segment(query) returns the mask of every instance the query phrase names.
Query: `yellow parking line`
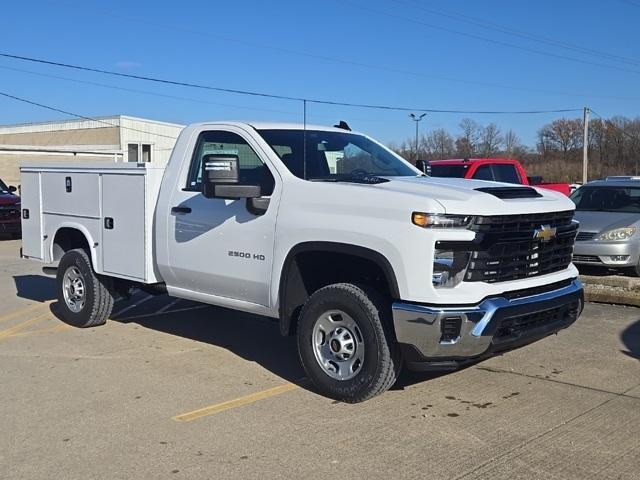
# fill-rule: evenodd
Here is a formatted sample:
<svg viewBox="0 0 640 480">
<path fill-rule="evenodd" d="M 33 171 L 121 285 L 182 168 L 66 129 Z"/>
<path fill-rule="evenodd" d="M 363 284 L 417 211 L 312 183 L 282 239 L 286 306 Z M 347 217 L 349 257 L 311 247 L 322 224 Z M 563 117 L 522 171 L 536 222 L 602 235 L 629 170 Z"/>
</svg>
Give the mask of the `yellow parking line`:
<svg viewBox="0 0 640 480">
<path fill-rule="evenodd" d="M 29 326 L 33 324 L 38 322 L 44 318 L 50 316 L 51 313 L 48 311 L 41 314 L 29 320 L 22 322 L 7 329 L 0 331 L 0 340 L 7 338 L 19 332 Z"/>
<path fill-rule="evenodd" d="M 13 318 L 40 308 L 50 305 L 53 301 L 46 301 L 48 302 L 34 304 L 22 309 L 16 310 L 4 315 L 0 317 L 0 323 Z"/>
<path fill-rule="evenodd" d="M 285 393 L 300 387 L 298 385 L 287 383 L 282 385 L 224 402 L 175 416 L 173 420 L 181 422 L 188 422 L 206 416 L 215 414 L 238 407 L 253 403 L 264 399 Z"/>
</svg>

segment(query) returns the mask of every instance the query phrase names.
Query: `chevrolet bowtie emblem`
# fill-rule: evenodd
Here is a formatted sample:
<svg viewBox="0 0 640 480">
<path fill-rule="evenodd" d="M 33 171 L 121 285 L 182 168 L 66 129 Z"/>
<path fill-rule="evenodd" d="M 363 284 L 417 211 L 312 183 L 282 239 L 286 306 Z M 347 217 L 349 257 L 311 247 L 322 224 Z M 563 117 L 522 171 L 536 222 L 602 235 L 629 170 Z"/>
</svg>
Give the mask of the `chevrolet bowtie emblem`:
<svg viewBox="0 0 640 480">
<path fill-rule="evenodd" d="M 547 242 L 556 236 L 557 229 L 554 226 L 553 228 L 549 225 L 541 225 L 540 227 L 534 230 L 533 238 L 539 239 L 543 242 Z"/>
</svg>

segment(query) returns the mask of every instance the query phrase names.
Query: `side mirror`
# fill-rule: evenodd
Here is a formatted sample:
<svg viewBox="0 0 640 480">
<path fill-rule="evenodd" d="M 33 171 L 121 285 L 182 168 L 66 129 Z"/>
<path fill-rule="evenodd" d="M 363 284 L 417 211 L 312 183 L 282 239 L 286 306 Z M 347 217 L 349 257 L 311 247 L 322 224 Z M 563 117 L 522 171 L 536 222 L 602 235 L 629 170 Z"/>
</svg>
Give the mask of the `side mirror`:
<svg viewBox="0 0 640 480">
<path fill-rule="evenodd" d="M 17 190 L 18 189 L 14 186 L 9 186 L 8 188 L 11 193 L 15 193 Z"/>
<path fill-rule="evenodd" d="M 237 155 L 219 154 L 208 154 L 203 156 L 202 167 L 202 193 L 207 198 L 223 198 L 227 199 L 256 198 L 261 196 L 261 190 L 259 185 L 243 185 L 239 184 L 239 163 Z"/>
<path fill-rule="evenodd" d="M 427 174 L 431 173 L 430 172 L 430 166 L 428 161 L 424 160 L 417 160 L 416 163 L 416 167 L 424 173 Z"/>
</svg>

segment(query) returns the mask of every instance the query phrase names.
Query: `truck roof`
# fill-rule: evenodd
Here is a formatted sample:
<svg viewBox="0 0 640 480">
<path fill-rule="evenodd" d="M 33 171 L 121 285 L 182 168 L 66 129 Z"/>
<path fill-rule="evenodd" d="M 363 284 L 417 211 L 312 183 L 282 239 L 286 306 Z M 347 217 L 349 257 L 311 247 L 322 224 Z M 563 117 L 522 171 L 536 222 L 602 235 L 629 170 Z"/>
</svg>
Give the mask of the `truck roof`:
<svg viewBox="0 0 640 480">
<path fill-rule="evenodd" d="M 235 121 L 211 121 L 192 124 L 196 126 L 215 125 L 229 125 L 243 127 L 252 127 L 258 130 L 269 130 L 273 129 L 282 130 L 307 130 L 332 131 L 345 133 L 347 130 L 335 127 L 309 124 L 297 123 L 275 122 L 255 122 L 249 121 L 245 122 Z M 358 132 L 352 131 L 351 133 L 360 133 Z"/>
<path fill-rule="evenodd" d="M 435 160 L 431 160 L 430 163 L 451 165 L 460 164 L 490 163 L 493 164 L 497 163 L 508 164 L 520 164 L 517 160 L 512 159 L 498 158 L 470 158 L 468 159 L 451 159 Z"/>
</svg>

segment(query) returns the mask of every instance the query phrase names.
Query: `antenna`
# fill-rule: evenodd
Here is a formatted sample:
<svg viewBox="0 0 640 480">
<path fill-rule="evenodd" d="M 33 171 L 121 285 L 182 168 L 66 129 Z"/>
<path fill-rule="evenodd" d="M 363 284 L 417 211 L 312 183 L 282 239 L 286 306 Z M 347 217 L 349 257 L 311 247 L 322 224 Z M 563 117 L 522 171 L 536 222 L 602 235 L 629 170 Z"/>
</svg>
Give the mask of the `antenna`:
<svg viewBox="0 0 640 480">
<path fill-rule="evenodd" d="M 307 177 L 306 160 L 306 133 L 307 127 L 306 129 L 307 121 L 307 100 L 303 98 L 303 177 L 306 181 Z"/>
</svg>

